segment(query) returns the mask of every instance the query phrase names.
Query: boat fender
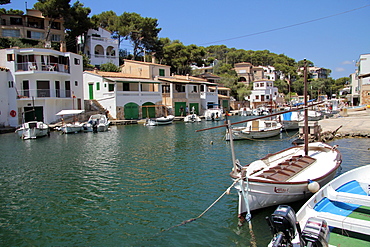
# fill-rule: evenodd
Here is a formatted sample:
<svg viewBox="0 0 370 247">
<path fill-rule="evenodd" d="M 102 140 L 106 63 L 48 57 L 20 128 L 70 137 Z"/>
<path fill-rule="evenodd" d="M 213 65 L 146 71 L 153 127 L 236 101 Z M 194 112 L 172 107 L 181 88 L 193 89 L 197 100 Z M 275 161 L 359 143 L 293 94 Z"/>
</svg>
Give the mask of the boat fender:
<svg viewBox="0 0 370 247">
<path fill-rule="evenodd" d="M 316 181 L 309 180 L 308 185 L 308 190 L 313 193 L 316 193 L 320 188 L 319 182 L 318 184 Z"/>
</svg>

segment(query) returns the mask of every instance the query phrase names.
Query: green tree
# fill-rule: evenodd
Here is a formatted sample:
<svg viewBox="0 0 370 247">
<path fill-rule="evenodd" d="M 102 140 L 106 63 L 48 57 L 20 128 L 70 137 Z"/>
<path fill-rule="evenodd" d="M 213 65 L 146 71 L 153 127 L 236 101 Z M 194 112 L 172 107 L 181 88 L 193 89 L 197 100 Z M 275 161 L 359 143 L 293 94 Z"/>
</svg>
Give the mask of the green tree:
<svg viewBox="0 0 370 247">
<path fill-rule="evenodd" d="M 9 0 L 0 0 L 0 5 L 8 4 L 12 2 Z"/>
<path fill-rule="evenodd" d="M 34 8 L 41 11 L 43 15 L 44 16 L 50 18 L 49 24 L 47 28 L 47 33 L 45 37 L 45 41 L 49 41 L 51 26 L 54 21 L 54 20 L 69 16 L 70 7 L 70 3 L 69 5 L 70 0 L 38 0 L 38 2 L 34 4 Z"/>
<path fill-rule="evenodd" d="M 5 8 L 1 8 L 0 10 L 0 14 L 10 14 L 19 15 L 23 15 L 24 13 L 23 11 L 19 10 L 15 10 L 11 9 L 7 10 Z"/>
<path fill-rule="evenodd" d="M 81 35 L 85 38 L 82 39 L 86 42 L 88 30 L 95 27 L 94 23 L 91 20 L 88 16 L 90 15 L 91 9 L 86 7 L 81 3 L 77 0 L 71 7 L 68 12 L 68 16 L 65 16 L 65 21 L 64 25 L 66 29 L 68 37 L 67 40 L 67 50 L 77 52 L 76 45 L 76 38 Z M 83 42 L 81 47 L 81 51 L 84 52 L 84 48 L 85 46 L 84 42 Z"/>
<path fill-rule="evenodd" d="M 120 72 L 120 67 L 115 65 L 116 64 L 110 63 L 104 63 L 106 64 L 102 64 L 100 65 L 100 69 L 101 71 L 112 72 Z"/>
</svg>

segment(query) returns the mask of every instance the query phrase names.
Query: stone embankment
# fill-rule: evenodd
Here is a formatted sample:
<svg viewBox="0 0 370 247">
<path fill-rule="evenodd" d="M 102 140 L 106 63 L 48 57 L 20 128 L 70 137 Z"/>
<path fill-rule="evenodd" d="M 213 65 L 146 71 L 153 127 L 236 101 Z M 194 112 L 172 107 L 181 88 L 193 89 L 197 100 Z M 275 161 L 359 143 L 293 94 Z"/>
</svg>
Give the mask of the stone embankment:
<svg viewBox="0 0 370 247">
<path fill-rule="evenodd" d="M 321 140 L 325 142 L 325 141 L 329 141 L 335 138 L 350 137 L 363 137 L 370 138 L 370 108 L 365 110 L 357 111 L 349 111 L 345 114 L 338 114 L 330 118 L 324 119 L 319 121 L 318 123 L 321 127 Z"/>
</svg>

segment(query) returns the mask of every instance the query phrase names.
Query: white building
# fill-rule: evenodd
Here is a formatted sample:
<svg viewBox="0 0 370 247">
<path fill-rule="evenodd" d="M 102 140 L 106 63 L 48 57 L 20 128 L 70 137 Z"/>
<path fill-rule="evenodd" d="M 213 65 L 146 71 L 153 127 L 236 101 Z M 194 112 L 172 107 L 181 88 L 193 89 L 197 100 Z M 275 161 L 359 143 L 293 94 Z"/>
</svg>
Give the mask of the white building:
<svg viewBox="0 0 370 247">
<path fill-rule="evenodd" d="M 257 81 L 253 81 L 253 89 L 251 93 L 251 95 L 246 97 L 245 100 L 250 101 L 250 105 L 254 108 L 257 108 L 258 106 L 265 105 L 270 105 L 272 101 L 276 102 L 277 101 L 279 96 L 278 93 L 278 88 L 273 86 L 273 81 L 267 80 L 261 80 Z"/>
<path fill-rule="evenodd" d="M 2 67 L 0 69 L 0 127 L 9 126 L 9 119 L 13 118 L 14 114 L 16 114 L 17 105 L 16 104 L 16 90 L 14 90 L 14 83 L 11 78 L 9 71 L 9 69 Z"/>
<path fill-rule="evenodd" d="M 85 42 L 84 53 L 90 58 L 90 63 L 98 68 L 101 64 L 112 63 L 119 67 L 119 55 L 118 53 L 119 49 L 118 44 L 118 40 L 111 38 L 111 32 L 99 27 L 99 30 L 91 29 L 88 30 L 87 37 Z M 79 37 L 79 45 L 81 46 L 83 42 L 82 37 Z"/>
<path fill-rule="evenodd" d="M 162 103 L 162 95 L 159 81 L 153 80 L 146 77 L 134 76 L 127 74 L 115 72 L 104 72 L 95 70 L 93 71 L 85 71 L 83 76 L 84 80 L 85 92 L 84 96 L 85 100 L 95 100 L 104 108 L 109 111 L 109 114 L 116 119 L 137 119 L 149 117 L 155 117 L 163 114 Z"/>
<path fill-rule="evenodd" d="M 52 49 L 32 48 L 11 48 L 0 50 L 0 66 L 9 69 L 6 76 L 2 74 L 1 79 L 7 78 L 4 83 L 8 85 L 8 101 L 10 108 L 7 110 L 13 114 L 7 114 L 8 120 L 7 122 L 9 126 L 15 127 L 19 125 L 24 121 L 38 120 L 47 123 L 53 123 L 60 119 L 56 115 L 60 110 L 67 109 L 84 109 L 83 98 L 82 63 L 82 56 L 68 52 L 60 52 Z M 2 97 L 4 92 L 1 92 Z"/>
<path fill-rule="evenodd" d="M 370 54 L 362 54 L 356 64 L 357 68 L 357 76 L 359 81 L 360 91 L 360 104 L 362 105 L 366 104 L 366 105 L 370 104 Z"/>
</svg>

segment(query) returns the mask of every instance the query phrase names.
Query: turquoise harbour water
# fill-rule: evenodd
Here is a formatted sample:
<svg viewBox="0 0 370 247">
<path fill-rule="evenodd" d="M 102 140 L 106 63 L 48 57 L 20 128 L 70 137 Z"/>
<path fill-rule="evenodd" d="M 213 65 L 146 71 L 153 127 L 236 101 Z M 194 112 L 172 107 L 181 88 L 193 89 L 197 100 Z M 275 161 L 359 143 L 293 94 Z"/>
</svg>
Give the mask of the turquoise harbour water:
<svg viewBox="0 0 370 247">
<path fill-rule="evenodd" d="M 52 132 L 51 136 L 36 140 L 21 141 L 14 133 L 0 135 L 0 246 L 250 246 L 250 237 L 248 225 L 237 227 L 237 193 L 233 188 L 230 195 L 226 195 L 198 220 L 176 227 L 184 221 L 198 216 L 220 196 L 232 183 L 229 173 L 232 166 L 230 144 L 223 139 L 225 128 L 216 129 L 200 132 L 194 132 L 200 129 L 221 125 L 221 123 L 204 121 L 200 123 L 185 123 L 179 122 L 166 126 L 146 127 L 142 125 L 112 126 L 109 132 L 93 134 L 89 133 L 62 135 L 58 132 Z M 283 133 L 279 136 L 262 141 L 235 141 L 235 155 L 243 165 L 268 154 L 291 146 L 295 132 Z M 343 156 L 342 172 L 370 163 L 370 139 L 351 139 L 334 140 L 331 145 L 338 144 Z M 266 246 L 272 236 L 264 218 L 274 211 L 274 207 L 252 212 L 252 225 L 258 246 Z M 232 123 L 246 118 L 238 116 L 231 118 Z M 297 210 L 303 202 L 299 202 L 292 205 Z"/>
</svg>

